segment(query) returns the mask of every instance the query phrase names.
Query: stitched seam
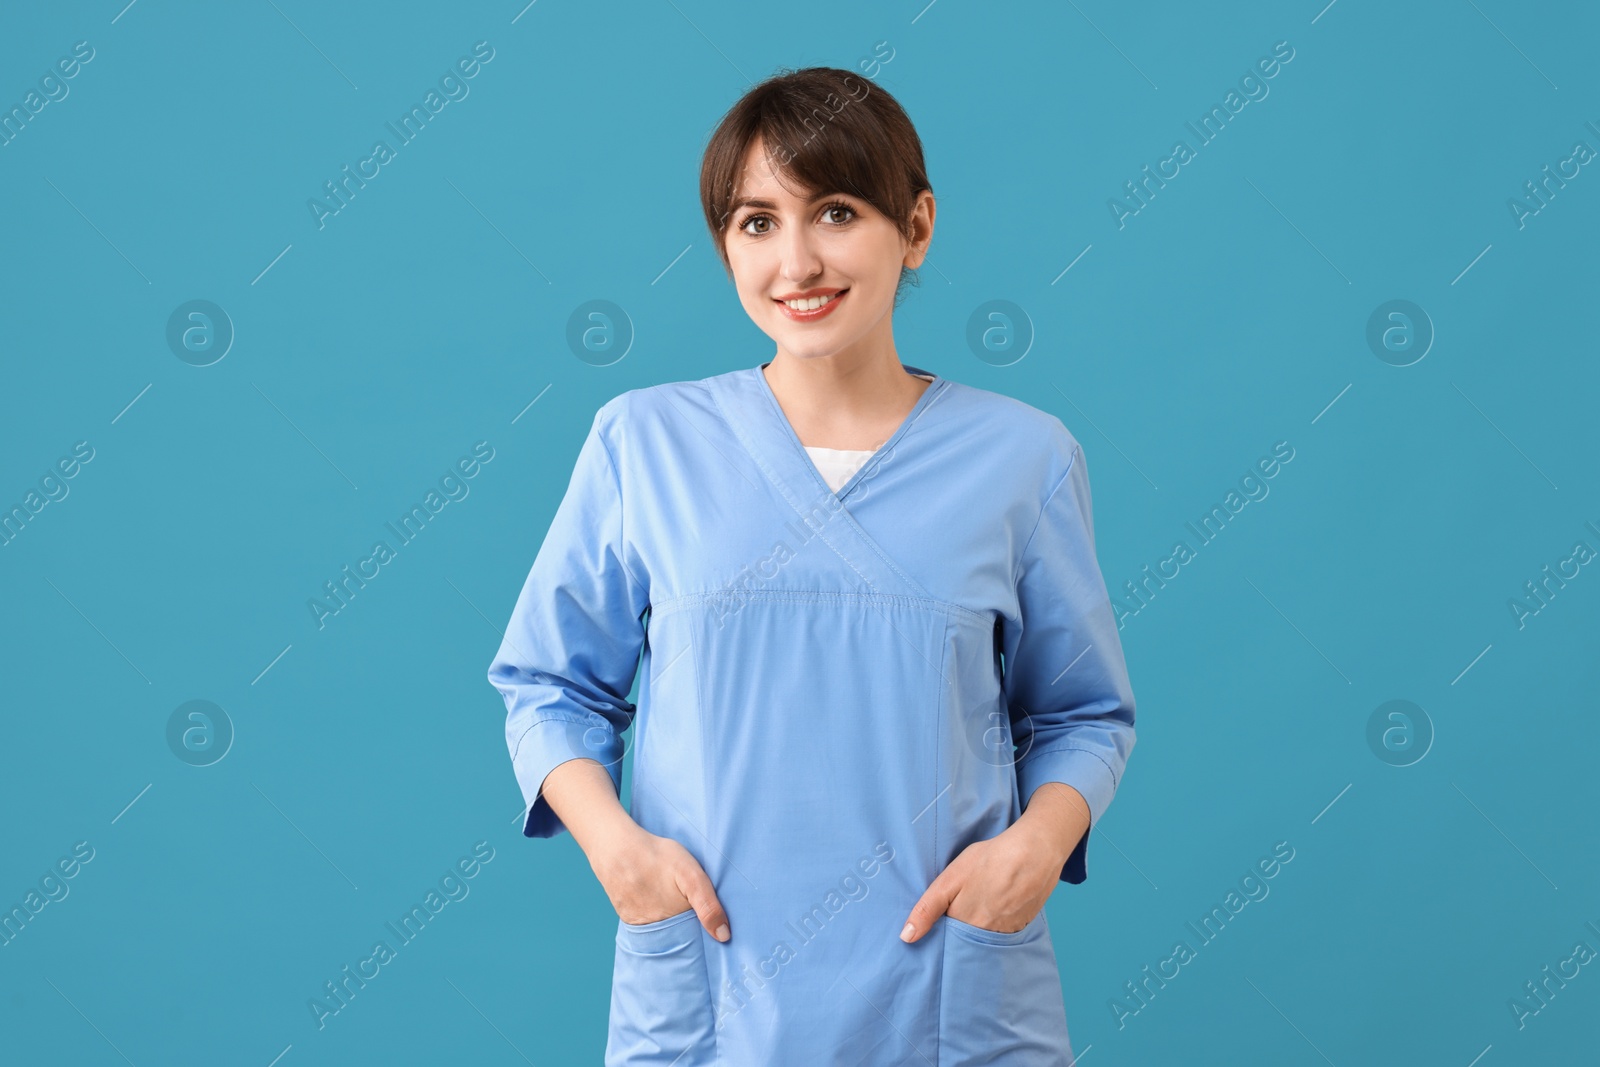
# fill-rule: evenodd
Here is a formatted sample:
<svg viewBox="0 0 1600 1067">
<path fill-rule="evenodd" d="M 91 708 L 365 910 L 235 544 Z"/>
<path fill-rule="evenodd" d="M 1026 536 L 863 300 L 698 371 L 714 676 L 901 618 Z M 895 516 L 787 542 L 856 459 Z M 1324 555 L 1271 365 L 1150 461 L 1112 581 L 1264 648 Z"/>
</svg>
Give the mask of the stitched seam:
<svg viewBox="0 0 1600 1067">
<path fill-rule="evenodd" d="M 1059 745 L 1029 753 L 1032 758 L 1059 752 L 1072 751 L 1083 752 L 1093 756 L 1104 764 L 1110 773 L 1114 788 L 1118 786 L 1119 782 L 1117 773 L 1099 752 L 1082 746 L 1069 744 L 1065 745 Z"/>
<path fill-rule="evenodd" d="M 1033 540 L 1042 524 L 1043 517 L 1055 495 L 1068 480 L 1081 452 L 1081 446 L 1075 446 L 1073 453 L 1069 460 L 1066 470 L 1047 496 L 1041 506 L 1039 515 L 1026 543 L 1018 557 L 1012 579 L 1012 586 L 1015 587 Z"/>
<path fill-rule="evenodd" d="M 954 603 L 935 598 L 886 593 L 847 593 L 819 590 L 724 590 L 685 594 L 667 599 L 652 605 L 652 611 L 658 617 L 702 603 L 726 599 L 753 600 L 757 599 L 776 600 L 839 602 L 850 600 L 866 600 L 883 599 L 930 607 L 946 613 L 966 617 L 987 627 L 994 625 L 994 617 Z"/>
<path fill-rule="evenodd" d="M 627 561 L 625 525 L 625 504 L 619 470 L 605 437 L 603 421 L 600 417 L 604 409 L 597 413 L 596 424 L 596 436 L 605 455 L 616 488 L 618 503 L 618 558 L 627 579 L 643 593 L 647 602 L 649 597 L 648 587 L 638 581 L 632 573 Z"/>
</svg>

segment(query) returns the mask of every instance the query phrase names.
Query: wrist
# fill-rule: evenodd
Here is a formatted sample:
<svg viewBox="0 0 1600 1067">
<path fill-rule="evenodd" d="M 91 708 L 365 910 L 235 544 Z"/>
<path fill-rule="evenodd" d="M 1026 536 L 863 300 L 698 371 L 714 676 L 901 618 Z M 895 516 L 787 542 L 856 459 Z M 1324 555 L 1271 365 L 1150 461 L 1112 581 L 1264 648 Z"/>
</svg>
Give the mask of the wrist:
<svg viewBox="0 0 1600 1067">
<path fill-rule="evenodd" d="M 1061 865 L 1066 863 L 1090 827 L 1088 804 L 1076 789 L 1063 783 L 1047 782 L 1037 788 L 1027 802 L 1027 806 L 1013 827 L 1032 848 L 1049 855 Z"/>
</svg>

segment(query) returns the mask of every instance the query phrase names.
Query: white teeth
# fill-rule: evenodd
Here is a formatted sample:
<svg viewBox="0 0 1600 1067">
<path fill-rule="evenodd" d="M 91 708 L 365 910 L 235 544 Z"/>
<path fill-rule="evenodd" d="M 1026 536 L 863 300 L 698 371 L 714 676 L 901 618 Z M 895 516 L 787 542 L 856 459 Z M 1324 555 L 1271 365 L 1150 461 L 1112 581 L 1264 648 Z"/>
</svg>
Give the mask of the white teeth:
<svg viewBox="0 0 1600 1067">
<path fill-rule="evenodd" d="M 798 300 L 783 301 L 789 307 L 798 311 L 808 311 L 816 309 L 836 298 L 839 294 L 835 293 L 827 296 Z"/>
</svg>

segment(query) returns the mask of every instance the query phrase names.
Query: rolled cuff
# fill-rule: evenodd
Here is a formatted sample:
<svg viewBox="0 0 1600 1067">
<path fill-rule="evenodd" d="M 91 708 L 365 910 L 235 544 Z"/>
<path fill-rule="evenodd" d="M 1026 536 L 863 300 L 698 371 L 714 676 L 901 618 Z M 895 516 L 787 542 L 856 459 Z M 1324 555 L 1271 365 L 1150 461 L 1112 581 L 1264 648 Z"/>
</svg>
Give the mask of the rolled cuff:
<svg viewBox="0 0 1600 1067">
<path fill-rule="evenodd" d="M 1110 766 L 1100 755 L 1086 748 L 1064 746 L 1030 753 L 1017 767 L 1019 795 L 1024 810 L 1038 786 L 1048 782 L 1058 782 L 1071 786 L 1083 796 L 1090 809 L 1090 825 L 1064 865 L 1060 880 L 1077 885 L 1086 880 L 1086 849 L 1094 827 L 1109 806 L 1117 787 L 1116 777 Z"/>
<path fill-rule="evenodd" d="M 513 770 L 525 801 L 524 836 L 549 838 L 567 829 L 541 794 L 544 779 L 559 765 L 572 759 L 583 758 L 593 759 L 605 767 L 620 798 L 623 749 L 621 741 L 602 716 L 596 716 L 594 720 L 578 721 L 548 717 L 531 725 L 521 736 L 512 754 Z"/>
</svg>

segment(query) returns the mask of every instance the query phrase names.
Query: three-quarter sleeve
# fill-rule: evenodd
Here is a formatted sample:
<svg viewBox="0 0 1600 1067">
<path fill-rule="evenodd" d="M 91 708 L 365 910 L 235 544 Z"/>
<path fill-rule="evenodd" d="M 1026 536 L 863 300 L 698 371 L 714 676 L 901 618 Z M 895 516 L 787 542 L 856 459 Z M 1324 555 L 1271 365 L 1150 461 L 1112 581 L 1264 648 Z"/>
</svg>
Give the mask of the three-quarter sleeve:
<svg viewBox="0 0 1600 1067">
<path fill-rule="evenodd" d="M 621 478 L 603 432 L 609 405 L 599 410 L 579 453 L 568 486 L 525 581 L 487 678 L 502 695 L 507 709 L 506 736 L 515 775 L 527 807 L 523 835 L 550 838 L 566 828 L 540 794 L 544 778 L 559 764 L 575 758 L 593 758 L 606 767 L 620 796 L 623 744 L 620 735 L 630 724 L 636 708 L 629 700 L 645 635 L 643 616 L 648 606 L 648 593 L 633 574 L 624 538 Z"/>
<path fill-rule="evenodd" d="M 1001 617 L 1005 695 L 1017 750 L 1016 772 L 1023 807 L 1041 784 L 1054 781 L 1073 786 L 1088 802 L 1092 824 L 1063 867 L 1061 880 L 1076 884 L 1085 881 L 1087 841 L 1112 799 L 1135 741 L 1135 705 L 1112 606 L 1095 556 L 1090 487 L 1081 448 L 1073 440 L 1067 467 L 1044 502 L 1038 522 L 1018 560 L 1016 618 Z"/>
</svg>

